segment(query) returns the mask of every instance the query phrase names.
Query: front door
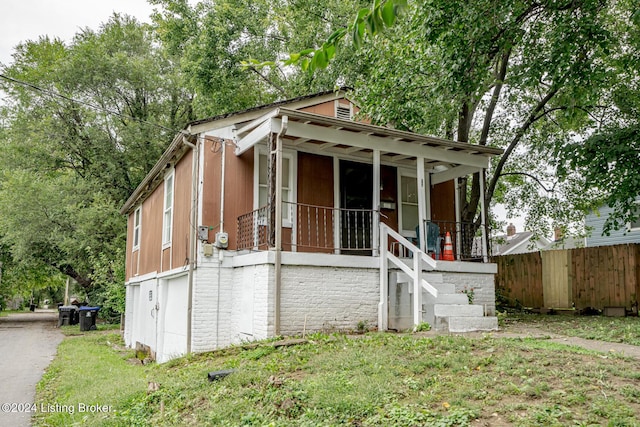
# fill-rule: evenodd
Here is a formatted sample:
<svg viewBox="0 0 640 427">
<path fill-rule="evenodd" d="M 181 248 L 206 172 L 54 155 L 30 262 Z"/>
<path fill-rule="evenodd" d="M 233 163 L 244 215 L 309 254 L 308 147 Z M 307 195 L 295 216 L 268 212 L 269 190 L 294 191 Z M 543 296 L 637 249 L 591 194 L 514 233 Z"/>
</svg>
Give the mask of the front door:
<svg viewBox="0 0 640 427">
<path fill-rule="evenodd" d="M 340 196 L 341 218 L 341 253 L 355 255 L 372 255 L 373 199 L 373 165 L 345 160 L 340 160 Z"/>
</svg>

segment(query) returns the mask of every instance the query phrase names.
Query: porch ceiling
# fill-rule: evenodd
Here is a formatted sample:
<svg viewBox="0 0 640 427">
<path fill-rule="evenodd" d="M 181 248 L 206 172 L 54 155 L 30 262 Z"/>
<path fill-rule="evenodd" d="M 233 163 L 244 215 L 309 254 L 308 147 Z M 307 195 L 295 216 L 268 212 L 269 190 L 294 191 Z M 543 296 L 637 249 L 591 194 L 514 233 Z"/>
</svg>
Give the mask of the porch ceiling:
<svg viewBox="0 0 640 427">
<path fill-rule="evenodd" d="M 462 143 L 378 126 L 282 108 L 278 108 L 236 129 L 236 155 L 240 154 L 256 144 L 265 141 L 270 133 L 280 131 L 283 116 L 289 117 L 286 133 L 282 138 L 285 147 L 326 155 L 334 154 L 366 159 L 371 159 L 374 150 L 380 150 L 381 162 L 415 167 L 417 158 L 421 157 L 425 159 L 425 167 L 436 172 L 432 177 L 433 184 L 469 174 L 487 166 L 490 157 L 501 154 L 503 150 L 495 148 Z"/>
</svg>

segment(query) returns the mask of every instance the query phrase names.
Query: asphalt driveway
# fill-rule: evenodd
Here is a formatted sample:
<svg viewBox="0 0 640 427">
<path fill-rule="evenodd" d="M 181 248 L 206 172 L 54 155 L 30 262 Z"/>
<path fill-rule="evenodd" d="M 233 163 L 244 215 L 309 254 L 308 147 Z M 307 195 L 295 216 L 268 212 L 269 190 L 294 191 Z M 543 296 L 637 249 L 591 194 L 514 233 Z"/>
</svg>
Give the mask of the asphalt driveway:
<svg viewBox="0 0 640 427">
<path fill-rule="evenodd" d="M 56 328 L 58 315 L 56 310 L 38 310 L 34 312 L 11 314 L 6 317 L 0 317 L 0 426 L 31 426 L 30 418 L 34 409 L 35 386 L 41 378 L 44 371 L 53 359 L 56 353 L 57 347 L 63 338 L 63 334 Z"/>
</svg>

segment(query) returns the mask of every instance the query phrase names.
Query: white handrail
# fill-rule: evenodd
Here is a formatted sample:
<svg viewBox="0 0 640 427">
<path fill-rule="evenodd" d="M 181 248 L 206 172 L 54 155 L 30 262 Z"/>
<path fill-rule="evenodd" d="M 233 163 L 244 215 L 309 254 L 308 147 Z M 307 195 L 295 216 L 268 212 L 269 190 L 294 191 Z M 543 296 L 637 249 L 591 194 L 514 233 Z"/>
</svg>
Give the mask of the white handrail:
<svg viewBox="0 0 640 427">
<path fill-rule="evenodd" d="M 412 252 L 413 256 L 415 256 L 417 252 L 423 261 L 429 266 L 433 269 L 437 269 L 437 261 L 432 258 L 417 247 L 404 237 L 392 229 L 384 223 L 380 223 L 381 229 L 386 229 L 388 236 L 392 237 L 401 244 L 407 249 Z M 383 244 L 388 244 L 388 242 L 380 242 Z"/>
<path fill-rule="evenodd" d="M 381 262 L 386 264 L 388 260 L 394 265 L 399 268 L 405 273 L 414 279 L 415 292 L 419 292 L 419 285 L 436 298 L 438 295 L 438 290 L 422 278 L 422 270 L 420 261 L 425 263 L 434 270 L 437 266 L 437 261 L 432 258 L 422 251 L 408 240 L 382 222 L 380 225 L 381 231 L 380 235 L 383 241 L 380 242 L 382 248 L 388 247 L 388 238 L 391 237 L 393 238 L 411 252 L 414 260 L 414 268 L 412 268 L 393 254 L 385 250 L 380 252 L 382 258 Z"/>
</svg>

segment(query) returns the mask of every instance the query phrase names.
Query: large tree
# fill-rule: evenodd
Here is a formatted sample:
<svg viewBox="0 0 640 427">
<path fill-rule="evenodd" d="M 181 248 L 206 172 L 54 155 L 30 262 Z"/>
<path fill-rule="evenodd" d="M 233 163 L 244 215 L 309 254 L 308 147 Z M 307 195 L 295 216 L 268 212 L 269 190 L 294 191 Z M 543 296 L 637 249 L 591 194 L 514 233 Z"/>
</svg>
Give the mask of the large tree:
<svg viewBox="0 0 640 427">
<path fill-rule="evenodd" d="M 542 233 L 547 233 L 551 220 L 562 223 L 577 222 L 576 208 L 583 206 L 586 195 L 579 186 L 579 176 L 558 183 L 556 176 L 558 156 L 566 144 L 589 131 L 609 105 L 607 95 L 615 83 L 610 54 L 619 50 L 625 41 L 620 22 L 629 18 L 630 4 L 604 0 L 576 0 L 536 2 L 517 0 L 495 2 L 490 0 L 431 0 L 412 2 L 405 8 L 402 0 L 375 1 L 370 9 L 361 10 L 349 25 L 339 29 L 315 51 L 292 55 L 290 62 L 297 61 L 311 71 L 324 67 L 341 45 L 362 44 L 368 66 L 355 86 L 355 95 L 367 115 L 376 122 L 414 131 L 435 134 L 465 142 L 502 147 L 506 152 L 491 165 L 485 194 L 480 194 L 479 174 L 462 181 L 463 220 L 479 225 L 479 201 L 482 196 L 488 202 L 506 202 L 512 213 L 529 209 L 529 221 Z M 376 35 L 386 28 L 386 34 L 369 43 L 361 43 L 366 34 Z M 396 22 L 399 10 L 405 11 Z"/>
<path fill-rule="evenodd" d="M 2 89 L 7 95 L 2 110 L 4 129 L 0 144 L 0 237 L 16 264 L 36 269 L 45 264 L 72 278 L 88 289 L 92 288 L 95 263 L 103 254 L 114 255 L 124 244 L 126 225 L 117 210 L 153 165 L 176 130 L 192 119 L 191 95 L 182 88 L 179 73 L 155 41 L 150 28 L 127 16 L 115 15 L 97 31 L 83 29 L 68 45 L 59 40 L 45 37 L 23 43 L 16 48 L 11 65 L 1 67 Z"/>
<path fill-rule="evenodd" d="M 596 209 L 605 205 L 612 208 L 611 214 L 606 218 L 603 231 L 608 234 L 612 231 L 623 228 L 627 223 L 635 221 L 640 217 L 640 210 L 637 203 L 640 192 L 640 12 L 632 2 L 621 1 L 620 5 L 624 7 L 617 23 L 617 29 L 625 38 L 625 48 L 611 52 L 612 59 L 608 64 L 615 72 L 616 85 L 609 95 L 611 107 L 598 117 L 596 131 L 583 140 L 579 139 L 566 146 L 563 152 L 563 162 L 559 163 L 562 177 L 571 177 L 578 174 L 582 177 L 582 191 L 596 191 L 595 203 L 584 205 L 585 210 Z"/>
<path fill-rule="evenodd" d="M 196 93 L 195 108 L 199 117 L 236 111 L 287 98 L 333 89 L 338 85 L 353 84 L 365 64 L 358 59 L 363 55 L 346 46 L 350 54 L 337 57 L 329 67 L 312 74 L 273 61 L 271 68 L 251 66 L 265 58 L 285 58 L 290 51 L 301 49 L 329 36 L 334 28 L 349 18 L 356 6 L 367 4 L 368 0 L 353 1 L 341 0 L 325 0 L 320 2 L 313 0 L 256 0 L 225 0 L 192 4 L 186 0 L 150 0 L 163 8 L 153 16 L 159 36 L 170 53 L 178 57 L 189 89 Z"/>
</svg>

